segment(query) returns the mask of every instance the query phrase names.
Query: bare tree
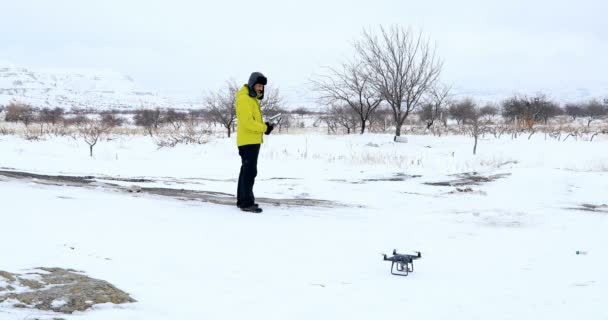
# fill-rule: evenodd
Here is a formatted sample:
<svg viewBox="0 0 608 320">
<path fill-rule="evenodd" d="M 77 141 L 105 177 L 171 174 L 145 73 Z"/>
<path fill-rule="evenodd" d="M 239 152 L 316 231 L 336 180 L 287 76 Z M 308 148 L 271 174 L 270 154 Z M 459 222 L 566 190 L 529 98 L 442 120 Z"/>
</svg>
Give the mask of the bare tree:
<svg viewBox="0 0 608 320">
<path fill-rule="evenodd" d="M 343 105 L 332 105 L 329 110 L 328 115 L 333 121 L 336 124 L 346 129 L 347 135 L 355 131 L 360 123 L 359 120 L 359 115 L 351 108 L 347 106 Z"/>
<path fill-rule="evenodd" d="M 425 124 L 427 129 L 430 129 L 438 118 L 439 118 L 440 114 L 434 107 L 433 103 L 426 102 L 418 109 L 417 113 L 421 122 Z"/>
<path fill-rule="evenodd" d="M 570 103 L 565 105 L 565 112 L 568 116 L 572 117 L 572 120 L 576 120 L 577 117 L 583 117 L 584 115 L 584 111 L 582 106 L 578 103 Z"/>
<path fill-rule="evenodd" d="M 484 114 L 474 101 L 470 100 L 472 107 L 471 111 L 468 115 L 467 119 L 471 121 L 468 122 L 470 123 L 467 129 L 469 133 L 474 139 L 473 155 L 476 155 L 479 137 L 483 135 L 484 133 L 488 131 L 488 121 L 483 119 Z"/>
<path fill-rule="evenodd" d="M 426 103 L 424 103 L 419 111 L 419 116 L 421 121 L 425 122 L 427 130 L 429 129 L 434 125 L 437 120 L 441 121 L 442 117 L 443 117 L 447 114 L 447 110 L 446 106 L 450 103 L 449 94 L 451 87 L 441 84 L 437 84 L 436 86 L 432 87 L 429 93 Z"/>
<path fill-rule="evenodd" d="M 582 115 L 587 118 L 587 127 L 589 127 L 592 121 L 601 119 L 608 116 L 608 107 L 603 105 L 596 99 L 590 101 L 584 105 Z"/>
<path fill-rule="evenodd" d="M 11 102 L 7 107 L 6 105 L 6 110 L 5 121 L 10 122 L 21 122 L 27 127 L 30 123 L 34 122 L 36 118 L 35 113 L 35 109 L 28 104 L 16 102 Z"/>
<path fill-rule="evenodd" d="M 93 157 L 93 149 L 100 139 L 110 131 L 112 127 L 100 120 L 96 119 L 87 119 L 79 124 L 77 128 L 80 135 L 89 146 L 90 153 L 90 157 Z"/>
<path fill-rule="evenodd" d="M 81 125 L 85 122 L 89 120 L 88 119 L 85 115 L 80 114 L 73 116 L 64 118 L 64 126 L 75 126 L 77 127 Z"/>
<path fill-rule="evenodd" d="M 135 125 L 143 127 L 148 131 L 148 133 L 152 138 L 153 133 L 157 131 L 161 123 L 161 110 L 158 108 L 154 109 L 141 109 L 137 111 L 134 117 Z"/>
<path fill-rule="evenodd" d="M 41 109 L 38 113 L 34 118 L 33 122 L 39 123 L 40 127 L 39 135 L 43 135 L 45 133 L 44 126 L 46 124 L 48 128 L 47 133 L 52 134 L 50 133 L 58 134 L 63 131 L 56 125 L 63 122 L 64 118 L 64 109 L 57 107 L 53 109 L 45 107 L 46 108 Z"/>
<path fill-rule="evenodd" d="M 533 100 L 534 108 L 536 108 L 535 121 L 543 121 L 546 126 L 549 120 L 550 119 L 563 114 L 563 110 L 560 107 L 558 103 L 550 100 L 544 95 L 537 96 Z"/>
<path fill-rule="evenodd" d="M 321 123 L 325 123 L 327 127 L 327 134 L 329 134 L 336 133 L 338 128 L 338 123 L 335 117 L 328 113 L 320 113 L 322 114 L 318 114 L 318 118 L 317 121 Z"/>
<path fill-rule="evenodd" d="M 53 109 L 47 108 L 43 108 L 40 112 L 39 117 L 39 121 L 45 123 L 52 125 L 55 125 L 62 121 L 63 121 L 64 109 L 57 107 Z"/>
<path fill-rule="evenodd" d="M 534 125 L 533 118 L 533 114 L 532 105 L 529 98 L 517 96 L 514 96 L 507 99 L 502 102 L 502 115 L 506 120 L 511 121 L 518 125 L 522 125 L 526 127 L 530 128 Z"/>
<path fill-rule="evenodd" d="M 464 98 L 463 100 L 455 102 L 451 104 L 448 111 L 449 115 L 452 119 L 456 120 L 458 125 L 462 124 L 462 125 L 466 124 L 467 120 L 472 119 L 474 115 L 476 105 L 474 101 L 470 98 Z"/>
<path fill-rule="evenodd" d="M 538 122 L 543 121 L 547 123 L 549 118 L 555 117 L 561 113 L 561 110 L 556 103 L 548 99 L 545 95 L 541 93 L 532 98 L 525 96 L 521 97 L 515 96 L 507 99 L 502 102 L 502 115 L 504 118 L 514 122 L 518 125 L 528 129 L 532 130 L 534 125 Z"/>
<path fill-rule="evenodd" d="M 285 98 L 280 94 L 279 88 L 269 87 L 265 87 L 264 99 L 260 100 L 260 108 L 264 116 L 269 117 L 273 116 L 279 113 L 284 113 Z"/>
<path fill-rule="evenodd" d="M 170 108 L 162 115 L 162 119 L 161 121 L 162 123 L 170 125 L 174 130 L 178 130 L 183 127 L 188 117 L 188 114 L 184 112 L 177 111 L 171 108 Z"/>
<path fill-rule="evenodd" d="M 111 111 L 106 111 L 108 112 L 103 112 L 100 114 L 101 118 L 101 120 L 104 124 L 105 125 L 112 128 L 117 127 L 119 127 L 123 125 L 125 121 L 124 118 L 119 117 L 115 112 Z"/>
<path fill-rule="evenodd" d="M 476 153 L 478 142 L 479 137 L 483 132 L 483 127 L 481 127 L 481 113 L 479 109 L 475 109 L 472 114 L 471 121 L 471 126 L 469 130 L 470 133 L 474 140 L 473 154 L 476 155 Z"/>
<path fill-rule="evenodd" d="M 292 114 L 299 115 L 300 117 L 304 117 L 305 115 L 309 115 L 315 113 L 311 111 L 304 107 L 298 107 L 292 110 Z"/>
<path fill-rule="evenodd" d="M 380 104 L 382 100 L 381 96 L 371 83 L 369 76 L 364 73 L 366 70 L 361 62 L 349 62 L 343 64 L 340 69 L 331 68 L 327 68 L 328 72 L 326 75 L 321 75 L 316 79 L 311 80 L 314 90 L 319 93 L 321 102 L 328 105 L 339 104 L 343 104 L 349 107 L 358 115 L 360 122 L 361 134 L 365 133 L 366 125 L 373 113 Z"/>
<path fill-rule="evenodd" d="M 228 138 L 229 136 L 230 138 L 236 118 L 236 111 L 235 107 L 236 99 L 236 94 L 239 89 L 238 85 L 234 80 L 226 81 L 226 86 L 218 91 L 216 92 L 209 93 L 205 100 L 205 105 L 211 120 L 223 126 L 227 131 Z"/>
<path fill-rule="evenodd" d="M 480 112 L 482 117 L 486 117 L 485 121 L 490 122 L 497 115 L 499 114 L 499 110 L 497 109 L 499 108 L 494 105 L 489 103 L 479 109 Z"/>
<path fill-rule="evenodd" d="M 516 95 L 502 101 L 501 106 L 502 111 L 501 112 L 502 117 L 507 121 L 513 122 L 517 124 L 523 119 L 526 113 L 527 103 L 527 99 Z"/>
<path fill-rule="evenodd" d="M 398 26 L 393 26 L 387 29 L 381 26 L 379 35 L 371 31 L 363 31 L 363 39 L 355 43 L 356 50 L 363 63 L 371 83 L 382 99 L 386 101 L 392 110 L 396 129 L 395 135 L 400 136 L 403 123 L 408 116 L 417 106 L 421 99 L 437 83 L 442 67 L 442 62 L 435 56 L 435 48 L 431 45 L 429 40 L 423 37 L 422 32 L 415 34 L 411 29 Z"/>
<path fill-rule="evenodd" d="M 389 107 L 382 103 L 375 111 L 371 116 L 369 120 L 369 130 L 373 132 L 379 132 L 383 133 L 387 132 L 392 125 L 393 121 L 392 115 L 392 111 Z"/>
</svg>

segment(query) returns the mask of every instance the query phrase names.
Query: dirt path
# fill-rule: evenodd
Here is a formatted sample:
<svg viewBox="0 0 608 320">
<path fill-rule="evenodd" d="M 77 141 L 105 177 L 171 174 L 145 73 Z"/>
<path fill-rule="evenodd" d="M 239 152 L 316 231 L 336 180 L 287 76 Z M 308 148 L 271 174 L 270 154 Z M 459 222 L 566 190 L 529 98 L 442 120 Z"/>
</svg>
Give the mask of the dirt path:
<svg viewBox="0 0 608 320">
<path fill-rule="evenodd" d="M 211 191 L 170 188 L 152 187 L 146 187 L 145 183 L 153 183 L 158 181 L 152 179 L 134 178 L 125 178 L 101 176 L 100 177 L 92 176 L 44 175 L 21 171 L 2 169 L 0 172 L 0 181 L 9 179 L 30 182 L 47 185 L 92 188 L 102 188 L 119 192 L 146 194 L 164 196 L 187 201 L 201 201 L 217 204 L 235 206 L 236 199 L 234 194 Z M 346 207 L 346 205 L 326 200 L 306 198 L 278 199 L 279 198 L 256 198 L 257 202 L 264 205 L 279 206 L 308 207 L 323 207 L 327 208 Z M 120 185 L 107 182 L 108 181 L 116 181 L 133 183 L 133 185 L 129 186 Z"/>
</svg>

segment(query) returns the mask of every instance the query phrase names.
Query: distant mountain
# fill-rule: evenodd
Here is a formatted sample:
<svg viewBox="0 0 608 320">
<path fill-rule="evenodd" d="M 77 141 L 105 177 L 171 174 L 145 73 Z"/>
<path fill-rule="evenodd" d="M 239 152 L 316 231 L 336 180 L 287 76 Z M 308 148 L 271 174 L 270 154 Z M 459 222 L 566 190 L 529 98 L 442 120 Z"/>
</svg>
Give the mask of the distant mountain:
<svg viewBox="0 0 608 320">
<path fill-rule="evenodd" d="M 61 71 L 53 72 L 40 72 L 18 67 L 0 67 L 0 105 L 6 105 L 12 101 L 16 101 L 30 104 L 35 107 L 61 107 L 66 109 L 77 108 L 116 109 L 135 109 L 143 107 L 157 107 L 166 108 L 170 107 L 181 109 L 200 107 L 200 104 L 182 99 L 161 96 L 156 93 L 139 89 L 133 79 L 129 76 L 111 72 L 96 72 L 89 74 L 75 72 L 73 73 Z"/>
<path fill-rule="evenodd" d="M 533 89 L 471 89 L 455 87 L 452 91 L 456 98 L 470 97 L 482 103 L 489 102 L 494 102 L 499 103 L 504 100 L 515 95 L 521 96 L 525 95 L 531 97 L 543 94 L 552 100 L 563 104 L 571 102 L 582 102 L 598 98 L 601 102 L 608 98 L 608 87 L 603 87 L 599 86 L 598 88 L 555 88 Z"/>
<path fill-rule="evenodd" d="M 116 109 L 129 110 L 141 108 L 166 108 L 185 109 L 202 108 L 202 102 L 194 99 L 194 94 L 185 94 L 168 96 L 141 89 L 130 76 L 117 73 L 101 71 L 87 72 L 77 72 L 61 70 L 57 71 L 36 71 L 25 68 L 13 66 L 4 66 L 0 63 L 0 105 L 5 105 L 13 101 L 27 103 L 35 107 L 61 107 L 65 109 L 78 108 L 94 108 L 99 110 Z M 602 100 L 608 99 L 608 85 L 594 88 L 549 88 L 540 90 L 503 88 L 497 89 L 488 89 L 468 88 L 455 86 L 451 91 L 455 98 L 471 97 L 481 103 L 492 102 L 498 103 L 507 98 L 516 94 L 534 96 L 540 93 L 546 94 L 548 98 L 561 103 L 585 101 L 595 98 Z M 314 93 L 306 91 L 297 93 L 294 97 L 286 96 L 288 105 L 303 107 L 313 110 L 324 109 L 315 102 Z M 301 101 L 296 105 L 293 101 Z"/>
</svg>

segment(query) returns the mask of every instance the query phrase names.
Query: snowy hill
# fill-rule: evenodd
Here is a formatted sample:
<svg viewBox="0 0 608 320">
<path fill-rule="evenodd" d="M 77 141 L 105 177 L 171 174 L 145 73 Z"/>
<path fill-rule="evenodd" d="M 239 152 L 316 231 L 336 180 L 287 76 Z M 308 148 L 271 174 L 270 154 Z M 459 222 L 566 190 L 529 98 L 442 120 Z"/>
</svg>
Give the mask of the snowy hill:
<svg viewBox="0 0 608 320">
<path fill-rule="evenodd" d="M 574 102 L 582 102 L 594 99 L 604 100 L 608 98 L 608 87 L 599 86 L 595 88 L 558 87 L 536 88 L 512 88 L 490 89 L 475 89 L 460 87 L 457 86 L 452 90 L 456 98 L 471 97 L 482 103 L 489 102 L 494 102 L 498 103 L 515 95 L 537 96 L 539 94 L 544 94 L 550 99 L 562 104 Z"/>
<path fill-rule="evenodd" d="M 188 108 L 196 103 L 162 96 L 152 92 L 140 89 L 131 77 L 113 72 L 97 72 L 88 73 L 57 71 L 51 71 L 41 72 L 19 67 L 0 67 L 0 105 L 15 101 L 28 103 L 36 107 L 60 107 L 68 109 L 75 107 L 82 108 L 92 107 L 98 109 L 130 109 L 144 107 L 159 107 Z"/>
</svg>

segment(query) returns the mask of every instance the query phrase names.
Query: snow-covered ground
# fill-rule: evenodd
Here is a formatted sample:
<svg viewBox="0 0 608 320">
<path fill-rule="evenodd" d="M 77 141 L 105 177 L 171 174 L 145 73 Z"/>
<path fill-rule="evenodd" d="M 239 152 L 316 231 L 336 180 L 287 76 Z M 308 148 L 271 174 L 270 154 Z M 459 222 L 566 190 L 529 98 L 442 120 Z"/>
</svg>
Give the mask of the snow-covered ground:
<svg viewBox="0 0 608 320">
<path fill-rule="evenodd" d="M 261 150 L 255 196 L 276 199 L 308 198 L 335 201 L 336 208 L 264 206 L 264 214 L 246 214 L 231 206 L 97 188 L 48 185 L 0 176 L 0 270 L 16 272 L 37 267 L 60 267 L 80 270 L 92 277 L 107 280 L 139 301 L 134 304 L 118 306 L 106 305 L 82 314 L 62 315 L 0 307 L 0 319 L 146 319 L 388 319 L 393 317 L 418 319 L 607 319 L 608 265 L 608 210 L 574 210 L 585 205 L 608 205 L 608 137 L 598 136 L 593 142 L 544 140 L 544 136 L 480 140 L 477 157 L 472 155 L 472 138 L 460 137 L 409 136 L 408 144 L 394 144 L 390 135 L 335 136 L 294 134 L 269 136 Z M 146 178 L 153 181 L 138 185 L 234 193 L 240 162 L 233 139 L 216 139 L 205 145 L 182 145 L 158 150 L 149 137 L 118 137 L 95 146 L 95 158 L 90 158 L 85 143 L 62 137 L 32 143 L 13 136 L 0 136 L 0 169 L 37 173 L 122 178 Z M 422 259 L 415 261 L 415 272 L 406 277 L 391 276 L 390 263 L 383 261 L 380 253 L 390 253 L 394 247 L 403 252 L 422 251 Z M 495 181 L 468 186 L 433 186 L 425 183 L 459 179 L 453 175 L 471 172 L 486 176 L 505 174 Z"/>
</svg>

